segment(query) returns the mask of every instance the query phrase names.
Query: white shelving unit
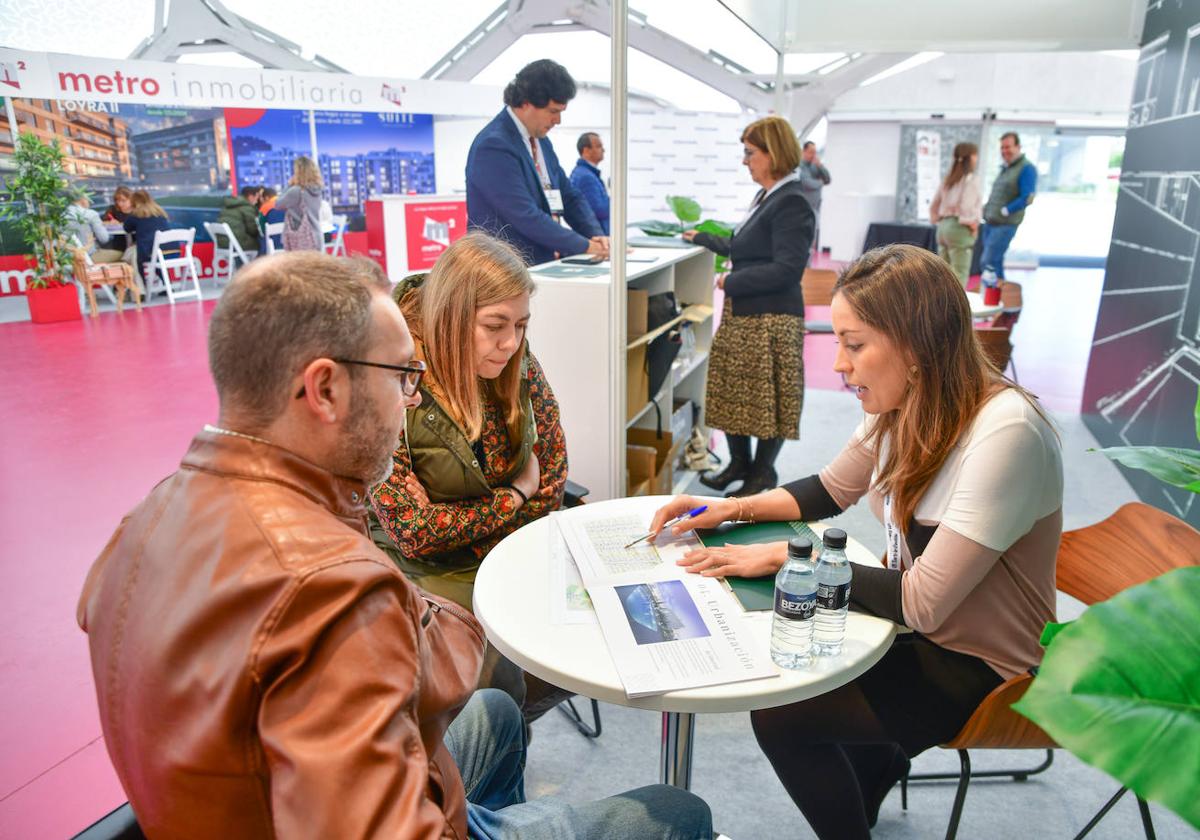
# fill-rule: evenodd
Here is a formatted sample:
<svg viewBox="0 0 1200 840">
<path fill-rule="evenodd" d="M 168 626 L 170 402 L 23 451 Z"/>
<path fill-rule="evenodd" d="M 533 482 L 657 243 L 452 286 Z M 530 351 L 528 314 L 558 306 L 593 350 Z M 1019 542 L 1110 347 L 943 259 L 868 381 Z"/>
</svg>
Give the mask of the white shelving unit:
<svg viewBox="0 0 1200 840">
<path fill-rule="evenodd" d="M 566 266 L 558 262 L 532 268 L 537 290 L 531 301 L 530 346 L 543 367 L 560 406 L 572 479 L 591 489 L 590 501 L 624 496 L 625 453 L 623 430 L 630 428 L 656 428 L 655 403 L 660 407 L 664 432 L 669 430 L 674 399 L 690 399 L 696 405 L 696 419 L 701 421 L 708 355 L 713 337 L 712 318 L 692 325 L 696 349 L 690 357 L 681 354 L 659 393 L 639 409 L 627 412 L 624 350 L 630 339 L 625 323 L 613 324 L 609 303 L 611 275 L 588 266 Z M 673 291 L 681 309 L 690 304 L 713 304 L 713 254 L 704 248 L 692 247 L 684 249 L 635 248 L 629 255 L 626 287 L 654 294 Z M 619 387 L 609 387 L 615 376 Z M 690 475 L 675 484 L 685 484 Z"/>
</svg>

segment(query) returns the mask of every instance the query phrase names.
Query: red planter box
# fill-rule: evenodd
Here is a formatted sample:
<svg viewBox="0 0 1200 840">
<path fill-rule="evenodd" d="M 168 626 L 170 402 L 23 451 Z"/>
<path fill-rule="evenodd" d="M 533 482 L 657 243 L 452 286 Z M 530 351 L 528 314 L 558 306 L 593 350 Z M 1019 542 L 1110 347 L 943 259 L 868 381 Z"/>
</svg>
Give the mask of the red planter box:
<svg viewBox="0 0 1200 840">
<path fill-rule="evenodd" d="M 73 284 L 41 288 L 26 288 L 26 295 L 31 315 L 31 320 L 35 323 L 49 323 L 82 319 L 77 290 Z"/>
</svg>

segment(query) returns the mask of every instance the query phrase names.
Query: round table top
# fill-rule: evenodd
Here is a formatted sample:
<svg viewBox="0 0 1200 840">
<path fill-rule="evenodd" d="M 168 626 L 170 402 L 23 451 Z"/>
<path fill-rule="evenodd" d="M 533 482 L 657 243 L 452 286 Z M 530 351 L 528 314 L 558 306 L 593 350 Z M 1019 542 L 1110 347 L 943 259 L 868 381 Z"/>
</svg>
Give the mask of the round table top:
<svg viewBox="0 0 1200 840">
<path fill-rule="evenodd" d="M 890 646 L 897 628 L 890 620 L 849 612 L 842 655 L 832 659 L 816 658 L 811 668 L 795 671 L 777 668 L 778 677 L 684 690 L 632 699 L 627 698 L 598 623 L 557 625 L 552 620 L 551 591 L 555 578 L 551 568 L 551 522 L 547 517 L 526 525 L 504 539 L 489 553 L 478 572 L 474 588 L 474 612 L 484 627 L 490 642 L 511 661 L 543 680 L 590 698 L 636 708 L 670 712 L 738 712 L 778 706 L 816 696 L 845 684 L 870 668 Z M 772 611 L 743 612 L 743 618 L 752 638 L 768 661 Z M 877 566 L 879 560 L 852 538 L 846 550 L 852 562 Z M 647 518 L 670 498 L 666 495 L 645 498 Z M 608 503 L 597 502 L 586 505 L 591 512 Z M 818 534 L 825 529 L 822 523 L 810 523 Z"/>
</svg>

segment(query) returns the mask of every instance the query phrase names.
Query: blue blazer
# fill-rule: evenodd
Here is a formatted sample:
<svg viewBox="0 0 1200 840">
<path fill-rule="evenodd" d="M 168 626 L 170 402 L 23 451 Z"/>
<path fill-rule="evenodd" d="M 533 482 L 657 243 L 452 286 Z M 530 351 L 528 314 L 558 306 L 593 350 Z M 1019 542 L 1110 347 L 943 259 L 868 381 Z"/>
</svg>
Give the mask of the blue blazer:
<svg viewBox="0 0 1200 840">
<path fill-rule="evenodd" d="M 550 143 L 544 139 L 539 140 L 539 154 L 545 162 L 552 187 L 561 191 L 564 207 L 563 216 L 572 230 L 562 227 L 552 216 L 529 150 L 507 110 L 503 109 L 476 137 L 470 148 L 466 168 L 468 228 L 483 230 L 506 240 L 516 248 L 531 266 L 555 259 L 555 253 L 565 256 L 586 252 L 590 237 L 604 235 L 593 211 L 563 171 Z"/>
<path fill-rule="evenodd" d="M 572 172 L 570 178 L 571 183 L 584 197 L 596 215 L 605 235 L 609 235 L 609 220 L 610 216 L 609 197 L 600 174 L 600 170 L 581 157 Z"/>
</svg>

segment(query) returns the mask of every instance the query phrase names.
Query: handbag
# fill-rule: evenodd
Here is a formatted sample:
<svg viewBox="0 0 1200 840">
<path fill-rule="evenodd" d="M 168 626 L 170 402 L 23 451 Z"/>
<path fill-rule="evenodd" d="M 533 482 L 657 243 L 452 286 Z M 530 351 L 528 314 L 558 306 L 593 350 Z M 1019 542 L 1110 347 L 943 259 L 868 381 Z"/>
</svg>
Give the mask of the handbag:
<svg viewBox="0 0 1200 840">
<path fill-rule="evenodd" d="M 661 389 L 681 348 L 682 340 L 679 328 L 674 328 L 650 341 L 646 353 L 646 371 L 648 375 L 649 393 L 652 399 Z M 680 311 L 673 291 L 648 296 L 647 329 L 651 331 L 679 317 Z"/>
</svg>

